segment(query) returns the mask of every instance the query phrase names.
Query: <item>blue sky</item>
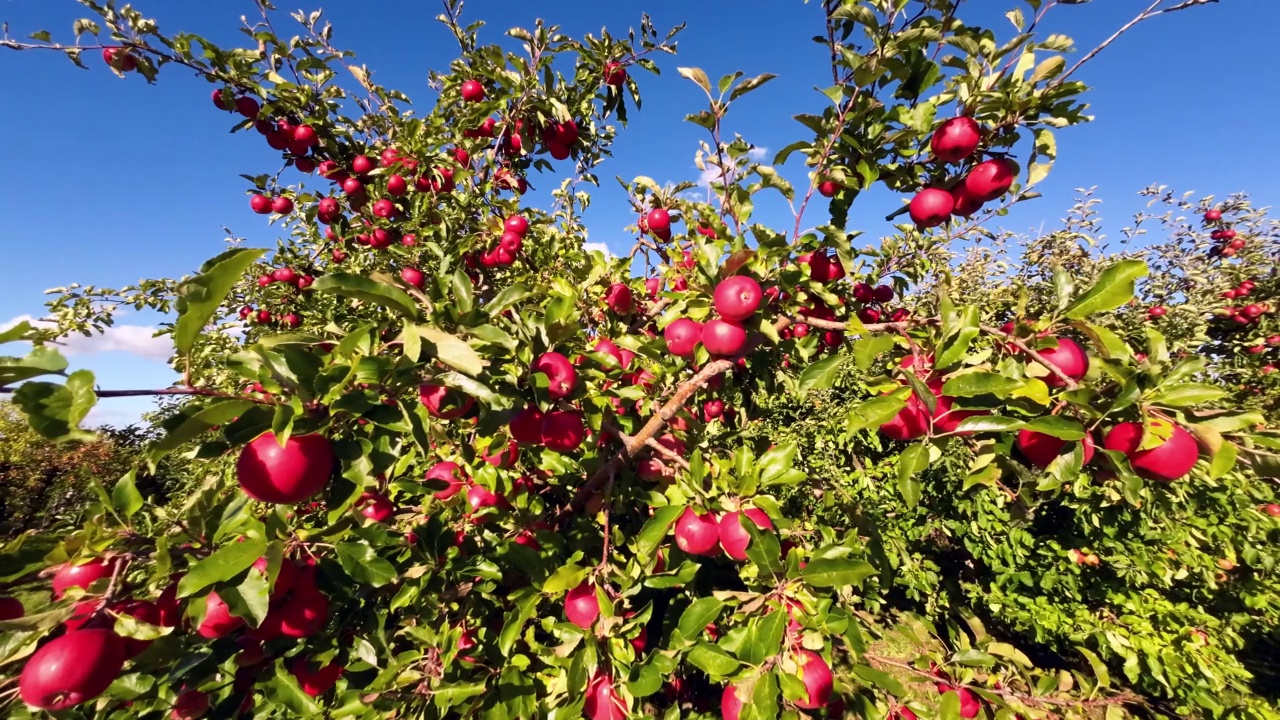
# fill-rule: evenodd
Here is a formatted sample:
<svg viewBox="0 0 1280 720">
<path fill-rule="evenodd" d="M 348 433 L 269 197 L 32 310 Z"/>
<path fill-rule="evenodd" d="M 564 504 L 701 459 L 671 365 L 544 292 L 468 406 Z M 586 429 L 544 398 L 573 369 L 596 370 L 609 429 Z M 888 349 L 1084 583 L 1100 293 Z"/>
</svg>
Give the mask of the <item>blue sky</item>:
<svg viewBox="0 0 1280 720">
<path fill-rule="evenodd" d="M 115 287 L 146 277 L 178 277 L 223 248 L 223 224 L 255 244 L 270 245 L 273 237 L 264 219 L 250 212 L 239 175 L 272 171 L 278 162 L 254 133 L 230 136 L 228 117 L 209 106 L 209 85 L 179 68 L 167 68 L 155 87 L 135 77 L 119 81 L 93 57 L 86 73 L 53 53 L 0 54 L 0 136 L 6 139 L 0 191 L 6 218 L 0 233 L 0 321 L 43 314 L 44 289 L 74 282 Z M 1143 205 L 1135 192 L 1153 182 L 1215 196 L 1248 189 L 1259 204 L 1274 205 L 1280 197 L 1273 161 L 1280 153 L 1274 119 L 1280 106 L 1271 77 L 1274 26 L 1280 25 L 1280 4 L 1271 0 L 1228 0 L 1161 17 L 1142 24 L 1100 55 L 1077 76 L 1095 88 L 1087 97 L 1095 123 L 1058 132 L 1059 161 L 1040 189 L 1045 197 L 1018 207 L 1000 224 L 1014 230 L 1053 225 L 1070 205 L 1077 187 L 1097 186 L 1112 235 Z M 593 240 L 624 252 L 630 245 L 623 228 L 635 219 L 613 176 L 649 175 L 661 182 L 698 179 L 692 155 L 706 132 L 680 119 L 701 107 L 701 91 L 674 71 L 677 65 L 700 66 L 714 78 L 736 70 L 780 76 L 731 111 L 729 128 L 772 152 L 808 134 L 790 115 L 819 110 L 826 101 L 812 89 L 829 81 L 824 50 L 809 39 L 822 31 L 821 3 L 784 0 L 649 1 L 643 4 L 472 0 L 465 17 L 488 21 L 481 40 L 502 42 L 504 29 L 543 17 L 575 37 L 607 27 L 621 35 L 646 9 L 660 29 L 685 21 L 678 57 L 660 56 L 661 77 L 638 72 L 645 103 L 614 146 L 615 157 L 599 169 L 604 183 L 588 216 Z M 403 90 L 425 107 L 435 99 L 425 82 L 429 69 L 446 69 L 457 45 L 435 18 L 441 5 L 431 2 L 312 2 L 306 8 L 322 7 L 336 28 L 335 44 L 355 50 L 383 84 Z M 162 387 L 172 380 L 161 345 L 147 340 L 157 317 L 124 313 L 109 337 L 71 344 L 73 366 L 93 368 L 104 388 Z M 239 41 L 239 17 L 254 10 L 249 0 L 195 3 L 142 0 L 136 4 L 167 32 L 191 31 L 228 45 Z M 1097 0 L 1091 4 L 1059 7 L 1049 13 L 1043 30 L 1067 34 L 1083 49 L 1091 48 L 1151 3 L 1147 0 Z M 72 0 L 0 0 L 0 18 L 17 38 L 41 28 L 67 40 L 73 20 L 86 14 Z M 882 218 L 898 206 L 892 197 L 868 194 L 854 207 L 849 224 L 873 237 L 891 230 Z M 1016 0 L 968 0 L 960 17 L 1011 34 L 1012 28 L 1001 16 Z M 93 418 L 126 423 L 147 406 L 144 400 L 110 400 Z M 786 212 L 767 208 L 756 219 L 789 228 Z M 805 174 L 797 158 L 784 173 L 801 182 Z M 282 16 L 276 26 L 284 33 L 292 21 Z"/>
</svg>

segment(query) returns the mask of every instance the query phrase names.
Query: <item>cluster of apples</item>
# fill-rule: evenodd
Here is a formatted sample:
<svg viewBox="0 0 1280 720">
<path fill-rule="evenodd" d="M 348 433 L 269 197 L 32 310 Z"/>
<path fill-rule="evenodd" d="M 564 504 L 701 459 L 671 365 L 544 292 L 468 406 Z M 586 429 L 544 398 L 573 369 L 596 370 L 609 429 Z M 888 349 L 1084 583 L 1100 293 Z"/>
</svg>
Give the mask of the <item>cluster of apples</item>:
<svg viewBox="0 0 1280 720">
<path fill-rule="evenodd" d="M 1018 173 L 1017 165 L 1005 157 L 995 157 L 976 164 L 948 189 L 940 187 L 927 187 L 917 193 L 909 203 L 908 214 L 919 229 L 926 229 L 941 225 L 952 217 L 968 218 L 980 210 L 984 203 L 995 200 L 1009 191 Z M 970 117 L 960 116 L 945 121 L 935 131 L 930 140 L 930 145 L 934 159 L 942 163 L 965 163 L 978 151 L 983 135 L 981 126 Z"/>
<path fill-rule="evenodd" d="M 254 122 L 255 129 L 264 136 L 269 147 L 282 153 L 300 172 L 311 173 L 316 167 L 316 157 L 310 153 L 320 147 L 320 137 L 315 128 L 305 124 L 295 124 L 285 118 L 261 117 L 262 107 L 258 100 L 242 92 L 238 93 L 229 88 L 212 90 L 211 101 L 217 109 L 227 112 L 235 112 Z M 260 200 L 254 204 L 254 211 L 264 214 L 274 211 L 269 207 L 265 210 L 260 209 Z M 282 214 L 290 212 L 292 207 L 290 202 L 290 210 L 273 210 Z"/>
<path fill-rule="evenodd" d="M 503 231 L 496 245 L 487 251 L 478 251 L 464 260 L 468 266 L 474 268 L 477 264 L 482 267 L 493 267 L 508 266 L 513 264 L 523 247 L 524 238 L 530 227 L 527 219 L 523 215 L 517 214 L 506 218 L 503 225 Z"/>
<path fill-rule="evenodd" d="M 747 348 L 748 332 L 743 323 L 755 314 L 763 302 L 764 294 L 759 284 L 755 279 L 745 275 L 735 275 L 721 281 L 713 291 L 714 307 L 718 316 L 703 324 L 688 318 L 676 318 L 663 329 L 663 336 L 669 351 L 674 355 L 686 358 L 693 357 L 700 342 L 711 355 L 719 357 L 736 357 Z"/>
<path fill-rule="evenodd" d="M 1236 231 L 1223 221 L 1223 212 L 1219 209 L 1213 208 L 1205 212 L 1203 218 L 1205 225 L 1215 227 L 1210 233 L 1210 238 L 1220 243 L 1209 251 L 1212 256 L 1232 257 L 1240 250 L 1244 249 L 1247 243 L 1244 238 L 1238 237 Z"/>
</svg>

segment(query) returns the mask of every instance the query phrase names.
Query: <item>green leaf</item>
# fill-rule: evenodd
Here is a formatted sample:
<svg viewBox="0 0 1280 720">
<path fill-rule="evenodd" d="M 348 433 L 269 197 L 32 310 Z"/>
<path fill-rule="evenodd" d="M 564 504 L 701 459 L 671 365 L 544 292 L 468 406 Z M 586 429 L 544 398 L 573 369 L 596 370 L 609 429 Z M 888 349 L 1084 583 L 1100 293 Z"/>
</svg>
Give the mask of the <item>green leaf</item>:
<svg viewBox="0 0 1280 720">
<path fill-rule="evenodd" d="M 521 284 L 514 284 L 505 288 L 496 295 L 485 307 L 490 316 L 496 316 L 510 306 L 529 296 L 531 292 L 527 287 Z"/>
<path fill-rule="evenodd" d="M 894 347 L 896 343 L 896 336 L 889 334 L 872 334 L 860 338 L 853 342 L 855 363 L 858 368 L 864 370 L 868 369 L 880 355 Z"/>
<path fill-rule="evenodd" d="M 1185 383 L 1158 390 L 1151 398 L 1152 403 L 1169 407 L 1190 407 L 1215 401 L 1227 395 L 1225 390 L 1216 386 L 1202 383 Z"/>
<path fill-rule="evenodd" d="M 958 664 L 969 666 L 989 667 L 995 664 L 996 660 L 992 655 L 975 648 L 969 648 L 955 653 L 952 658 L 952 661 Z"/>
<path fill-rule="evenodd" d="M 1105 663 L 1093 652 L 1082 647 L 1075 648 L 1084 656 L 1091 666 L 1100 687 L 1108 687 L 1110 684 L 1110 677 Z"/>
<path fill-rule="evenodd" d="M 1028 668 L 1034 667 L 1033 663 L 1023 652 L 1012 645 L 1006 643 L 994 642 L 986 646 L 986 651 L 991 654 L 1009 659 L 1022 666 Z"/>
<path fill-rule="evenodd" d="M 1243 430 L 1247 430 L 1259 425 L 1266 424 L 1266 419 L 1262 414 L 1255 411 L 1229 415 L 1220 415 L 1203 420 L 1200 424 L 1206 425 L 1222 433 L 1237 433 Z"/>
<path fill-rule="evenodd" d="M 542 592 L 553 594 L 561 593 L 578 586 L 587 577 L 588 569 L 574 564 L 569 564 L 561 567 L 544 582 L 542 588 Z"/>
<path fill-rule="evenodd" d="M 18 340 L 27 339 L 29 335 L 34 329 L 29 321 L 24 320 L 8 328 L 0 331 L 0 344 L 11 342 Z"/>
<path fill-rule="evenodd" d="M 375 587 L 380 587 L 394 581 L 397 576 L 395 568 L 388 560 L 378 556 L 372 547 L 362 542 L 337 543 L 335 550 L 340 564 L 345 572 L 354 580 Z"/>
<path fill-rule="evenodd" d="M 202 406 L 196 405 L 184 407 L 181 411 L 182 421 L 175 427 L 171 427 L 164 437 L 151 445 L 150 454 L 153 460 L 176 449 L 185 443 L 209 431 L 214 427 L 226 424 L 256 405 L 253 401 L 234 399 L 218 399 Z"/>
<path fill-rule="evenodd" d="M 524 626 L 536 611 L 541 596 L 529 588 L 522 588 L 510 599 L 514 606 L 506 615 L 499 638 L 499 650 L 504 657 L 509 656 L 512 648 L 519 637 Z"/>
<path fill-rule="evenodd" d="M 696 667 L 704 671 L 715 681 L 731 674 L 737 670 L 740 665 L 739 661 L 735 659 L 719 647 L 708 643 L 700 643 L 691 649 L 687 656 L 688 661 Z"/>
<path fill-rule="evenodd" d="M 429 325 L 414 325 L 413 330 L 418 333 L 424 344 L 424 349 L 433 357 L 461 372 L 473 376 L 480 374 L 489 363 L 478 354 L 468 343 L 456 336 Z"/>
<path fill-rule="evenodd" d="M 866 665 L 853 665 L 853 671 L 858 677 L 880 689 L 896 697 L 901 697 L 906 694 L 906 690 L 899 680 L 888 673 Z"/>
<path fill-rule="evenodd" d="M 178 597 L 188 597 L 216 583 L 225 582 L 233 578 L 253 565 L 266 551 L 267 543 L 263 537 L 246 537 L 241 541 L 228 543 L 207 557 L 192 565 L 186 575 L 178 582 Z"/>
<path fill-rule="evenodd" d="M 699 68 L 678 67 L 677 70 L 681 76 L 691 80 L 705 91 L 708 97 L 712 99 L 712 87 L 709 78 L 705 72 Z"/>
<path fill-rule="evenodd" d="M 1234 468 L 1238 457 L 1238 450 L 1235 444 L 1228 442 L 1223 442 L 1216 453 L 1214 453 L 1209 470 L 1209 478 L 1215 480 L 1221 478 Z"/>
<path fill-rule="evenodd" d="M 961 360 L 968 351 L 972 342 L 980 333 L 980 317 L 978 307 L 970 305 L 964 308 L 958 319 L 959 325 L 955 338 L 938 353 L 935 366 L 939 368 L 947 368 Z"/>
<path fill-rule="evenodd" d="M 696 600 L 682 613 L 677 626 L 682 636 L 686 638 L 696 638 L 701 636 L 707 626 L 717 620 L 724 606 L 723 602 L 714 597 L 703 597 Z"/>
<path fill-rule="evenodd" d="M 319 716 L 324 712 L 318 702 L 303 691 L 299 685 L 297 680 L 287 668 L 287 663 L 282 662 L 275 665 L 275 676 L 274 681 L 266 684 L 266 692 L 273 701 L 285 707 L 296 717 Z"/>
<path fill-rule="evenodd" d="M 1136 279 L 1148 275 L 1148 269 L 1146 263 L 1140 260 L 1123 260 L 1103 270 L 1095 284 L 1068 306 L 1064 313 L 1068 318 L 1080 320 L 1094 314 L 1115 309 L 1127 303 L 1134 295 Z"/>
<path fill-rule="evenodd" d="M 789 441 L 772 447 L 757 459 L 756 466 L 762 485 L 768 485 L 792 469 L 798 450 L 797 444 L 793 441 Z"/>
<path fill-rule="evenodd" d="M 765 73 L 755 77 L 744 80 L 733 89 L 730 94 L 729 101 L 731 102 L 756 89 L 778 76 L 769 73 Z"/>
<path fill-rule="evenodd" d="M 831 387 L 837 376 L 840 368 L 844 361 L 844 356 L 837 354 L 809 365 L 802 374 L 798 383 L 798 393 L 803 398 L 811 389 L 825 389 Z"/>
<path fill-rule="evenodd" d="M 660 507 L 654 509 L 653 514 L 646 522 L 636 537 L 636 552 L 643 559 L 651 558 L 665 537 L 671 524 L 683 513 L 685 506 L 681 505 L 669 505 Z"/>
<path fill-rule="evenodd" d="M 244 274 L 267 251 L 263 249 L 236 248 L 219 255 L 204 264 L 199 274 L 185 282 L 180 288 L 179 316 L 173 331 L 173 342 L 178 354 L 184 356 L 189 354 L 197 339 L 204 331 L 227 296 Z M 317 284 L 325 279 L 321 278 Z"/>
<path fill-rule="evenodd" d="M 13 394 L 13 400 L 24 412 L 32 429 L 44 437 L 53 440 L 85 440 L 93 438 L 92 434 L 78 429 L 78 423 L 92 405 L 92 375 L 86 371 L 78 371 L 72 377 L 80 376 L 75 388 L 71 387 L 71 379 L 64 385 L 46 382 L 28 382 L 20 386 Z M 80 373 L 87 373 L 89 390 L 86 398 L 84 376 Z"/>
<path fill-rule="evenodd" d="M 1025 429 L 1067 441 L 1077 441 L 1083 439 L 1086 433 L 1082 425 L 1077 421 L 1060 416 L 1045 416 L 1033 420 L 1025 424 Z"/>
<path fill-rule="evenodd" d="M 858 405 L 850 411 L 846 424 L 846 433 L 851 434 L 866 429 L 882 425 L 890 420 L 906 407 L 906 402 L 895 394 L 873 398 Z"/>
<path fill-rule="evenodd" d="M 142 497 L 136 488 L 135 482 L 137 469 L 133 469 L 120 478 L 114 487 L 112 493 L 112 505 L 118 513 L 127 519 L 131 517 L 143 506 L 144 502 Z"/>
<path fill-rule="evenodd" d="M 860 585 L 865 578 L 876 573 L 874 566 L 863 560 L 844 558 L 819 558 L 810 561 L 801 572 L 801 580 L 814 587 L 837 587 L 849 585 Z"/>
<path fill-rule="evenodd" d="M 0 386 L 7 385 L 43 375 L 63 372 L 68 366 L 66 359 L 54 348 L 47 346 L 36 346 L 24 358 L 0 357 Z"/>
<path fill-rule="evenodd" d="M 984 395 L 994 395 L 998 397 L 1004 397 L 1023 384 L 1019 381 L 995 373 L 979 372 L 973 372 L 953 377 L 944 384 L 942 394 L 951 397 L 972 397 Z"/>
<path fill-rule="evenodd" d="M 366 276 L 344 273 L 336 273 L 319 277 L 312 286 L 315 291 L 332 293 L 391 309 L 408 318 L 416 318 L 419 314 L 419 308 L 412 296 L 393 284 L 381 282 Z"/>
<path fill-rule="evenodd" d="M 917 475 L 929 467 L 929 445 L 925 442 L 920 442 L 909 447 L 900 456 L 898 464 L 898 482 L 899 490 L 907 507 L 912 509 L 919 501 L 922 489 Z"/>
</svg>

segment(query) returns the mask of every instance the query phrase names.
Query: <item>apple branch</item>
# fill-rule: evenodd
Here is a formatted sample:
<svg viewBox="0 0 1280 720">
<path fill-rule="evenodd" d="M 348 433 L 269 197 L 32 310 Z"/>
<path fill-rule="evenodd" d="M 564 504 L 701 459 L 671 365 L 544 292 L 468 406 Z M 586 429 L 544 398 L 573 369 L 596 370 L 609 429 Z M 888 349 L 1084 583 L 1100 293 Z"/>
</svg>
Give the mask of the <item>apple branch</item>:
<svg viewBox="0 0 1280 720">
<path fill-rule="evenodd" d="M 983 325 L 978 328 L 983 332 L 1002 337 L 1050 371 L 1063 382 L 1067 388 L 1073 390 L 1078 388 L 1078 383 L 1058 366 L 1047 359 L 1040 353 L 1028 346 L 1024 341 L 1001 329 Z"/>
<path fill-rule="evenodd" d="M 177 387 L 173 388 L 121 390 L 95 390 L 95 395 L 100 398 L 140 397 L 151 396 L 200 396 L 247 400 L 261 404 L 274 405 L 274 401 L 252 397 L 252 396 L 213 390 L 202 388 Z M 15 393 L 18 388 L 9 388 L 0 388 L 0 395 Z"/>
<path fill-rule="evenodd" d="M 1211 3 L 1217 3 L 1219 0 L 1187 0 L 1175 6 L 1159 9 L 1164 4 L 1165 0 L 1155 0 L 1155 2 L 1132 20 L 1119 29 L 1095 48 L 1088 53 L 1067 71 L 1051 83 L 1050 87 L 1056 87 L 1062 84 L 1082 66 L 1096 56 L 1125 33 L 1141 22 L 1165 13 L 1173 12 Z"/>
<path fill-rule="evenodd" d="M 689 463 L 683 458 L 671 450 L 667 448 L 652 437 L 645 441 L 645 445 L 668 460 L 680 466 L 686 471 L 690 469 Z"/>
</svg>

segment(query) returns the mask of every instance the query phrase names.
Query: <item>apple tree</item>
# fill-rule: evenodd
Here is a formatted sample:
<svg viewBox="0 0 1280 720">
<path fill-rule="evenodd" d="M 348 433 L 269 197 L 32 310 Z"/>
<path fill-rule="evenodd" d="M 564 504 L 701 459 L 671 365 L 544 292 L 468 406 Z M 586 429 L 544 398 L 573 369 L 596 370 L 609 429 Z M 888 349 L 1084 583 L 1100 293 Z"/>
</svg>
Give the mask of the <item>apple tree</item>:
<svg viewBox="0 0 1280 720">
<path fill-rule="evenodd" d="M 964 22 L 967 4 L 945 0 L 833 0 L 823 5 L 832 76 L 797 140 L 764 164 L 731 129 L 731 111 L 772 78 L 677 68 L 708 97 L 687 119 L 708 133 L 695 158 L 713 179 L 709 201 L 641 176 L 622 183 L 636 213 L 634 246 L 626 258 L 586 251 L 583 215 L 614 136 L 640 105 L 643 81 L 675 47 L 679 28 L 571 38 L 543 22 L 489 46 L 452 0 L 439 18 L 460 47 L 457 61 L 429 76 L 434 104 L 421 110 L 338 47 L 321 12 L 293 14 L 297 36 L 278 35 L 270 2 L 246 25 L 247 47 L 223 48 L 190 33 L 167 35 L 136 9 L 82 0 L 94 17 L 75 23 L 73 44 L 40 30 L 3 48 L 64 53 L 78 66 L 104 65 L 127 82 L 191 73 L 209 82 L 198 111 L 224 113 L 241 138 L 263 144 L 264 172 L 246 174 L 246 204 L 280 229 L 275 251 L 233 245 L 188 276 L 117 289 L 69 285 L 49 302 L 52 329 L 19 325 L 0 336 L 35 348 L 0 365 L 0 385 L 44 438 L 74 444 L 90 437 L 79 424 L 96 401 L 132 391 L 99 389 L 86 369 L 67 373 L 51 339 L 105 328 L 117 303 L 169 312 L 179 384 L 149 392 L 175 400 L 142 467 L 119 478 L 95 478 L 101 505 L 81 524 L 25 534 L 3 548 L 0 700 L 11 717 L 307 717 L 972 717 L 1275 716 L 1243 660 L 1276 644 L 1275 519 L 1261 508 L 1239 521 L 1246 497 L 1272 496 L 1274 432 L 1199 355 L 1202 332 L 1140 334 L 1124 327 L 1139 289 L 1178 314 L 1196 283 L 1138 256 L 1072 257 L 1037 263 L 1018 293 L 967 292 L 962 255 L 1011 204 L 1029 200 L 1057 157 L 1057 131 L 1087 120 L 1077 70 L 1122 33 L 1077 59 L 1070 39 L 1037 32 L 1045 15 L 1079 3 L 1026 1 L 999 31 Z M 1239 530 L 1227 582 L 1157 560 L 1150 537 L 1189 507 L 1201 508 L 1201 554 Z M 203 484 L 182 503 L 146 503 L 136 475 L 176 452 L 200 464 Z M 875 241 L 862 248 L 849 208 L 874 186 L 902 194 Z M 789 433 L 780 418 L 813 419 L 812 400 L 839 392 L 814 437 Z M 764 202 L 789 208 L 795 224 L 775 229 L 752 219 Z M 1064 548 L 1057 534 L 1077 521 L 1096 545 Z M 839 463 L 819 464 L 801 450 L 824 442 L 841 447 Z M 1204 2 L 1155 3 L 1126 27 Z M 1220 638 L 1186 634 L 1178 622 L 1224 626 Z M 1209 225 L 1220 234 L 1246 206 L 1233 205 Z M 522 200 L 537 185 L 551 190 L 546 209 Z"/>
</svg>

